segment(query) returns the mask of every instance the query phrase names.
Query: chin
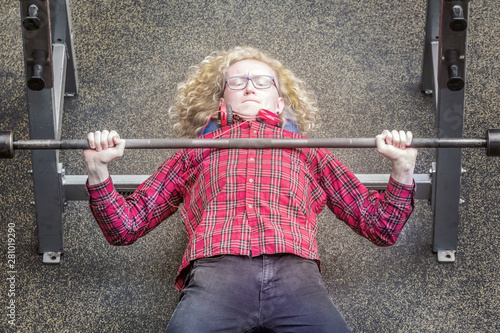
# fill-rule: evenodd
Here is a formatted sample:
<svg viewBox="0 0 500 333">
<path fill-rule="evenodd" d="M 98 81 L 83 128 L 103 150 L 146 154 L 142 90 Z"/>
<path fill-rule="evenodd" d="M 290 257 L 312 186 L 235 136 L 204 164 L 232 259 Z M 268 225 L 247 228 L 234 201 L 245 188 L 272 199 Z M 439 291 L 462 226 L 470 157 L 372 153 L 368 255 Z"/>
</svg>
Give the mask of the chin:
<svg viewBox="0 0 500 333">
<path fill-rule="evenodd" d="M 253 108 L 251 109 L 247 109 L 239 111 L 233 109 L 233 114 L 237 115 L 246 120 L 248 120 L 255 119 L 258 113 L 258 111 L 262 108 L 253 109 Z"/>
</svg>

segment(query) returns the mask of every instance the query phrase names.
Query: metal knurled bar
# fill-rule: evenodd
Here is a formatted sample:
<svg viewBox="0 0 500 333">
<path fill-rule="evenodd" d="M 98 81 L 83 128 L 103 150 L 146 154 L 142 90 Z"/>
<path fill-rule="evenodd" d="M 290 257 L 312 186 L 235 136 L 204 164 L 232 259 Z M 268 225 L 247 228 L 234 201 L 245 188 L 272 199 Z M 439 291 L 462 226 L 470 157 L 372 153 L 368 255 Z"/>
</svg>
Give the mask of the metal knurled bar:
<svg viewBox="0 0 500 333">
<path fill-rule="evenodd" d="M 190 148 L 249 149 L 256 148 L 376 148 L 376 142 L 375 138 L 310 138 L 306 139 L 126 139 L 126 149 L 167 149 Z M 414 138 L 410 147 L 418 148 L 480 148 L 487 147 L 487 139 L 441 138 Z M 13 142 L 13 148 L 22 150 L 41 149 L 90 149 L 88 141 L 84 139 L 78 139 L 76 140 L 19 140 Z"/>
</svg>

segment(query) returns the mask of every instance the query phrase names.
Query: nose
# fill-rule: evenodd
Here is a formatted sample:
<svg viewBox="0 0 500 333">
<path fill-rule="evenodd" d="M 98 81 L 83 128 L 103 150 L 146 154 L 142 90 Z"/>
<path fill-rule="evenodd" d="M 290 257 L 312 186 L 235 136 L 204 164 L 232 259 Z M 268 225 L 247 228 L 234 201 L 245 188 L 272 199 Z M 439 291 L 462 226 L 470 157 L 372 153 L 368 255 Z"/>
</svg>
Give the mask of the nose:
<svg viewBox="0 0 500 333">
<path fill-rule="evenodd" d="M 248 79 L 247 85 L 244 90 L 245 94 L 254 93 L 255 93 L 256 89 L 253 83 L 253 81 L 249 80 Z"/>
</svg>

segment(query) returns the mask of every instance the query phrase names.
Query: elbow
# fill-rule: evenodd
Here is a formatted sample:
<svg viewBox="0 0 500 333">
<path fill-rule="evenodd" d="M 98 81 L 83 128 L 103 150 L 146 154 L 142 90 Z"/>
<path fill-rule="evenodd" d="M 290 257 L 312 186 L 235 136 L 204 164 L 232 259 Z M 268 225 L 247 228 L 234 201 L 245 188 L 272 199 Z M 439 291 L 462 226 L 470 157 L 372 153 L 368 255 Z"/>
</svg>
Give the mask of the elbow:
<svg viewBox="0 0 500 333">
<path fill-rule="evenodd" d="M 388 247 L 393 246 L 397 242 L 399 235 L 399 233 L 395 234 L 387 235 L 379 235 L 379 237 L 375 238 L 372 242 L 376 245 L 380 247 Z"/>
<path fill-rule="evenodd" d="M 123 246 L 128 245 L 120 239 L 107 239 L 108 243 L 113 246 Z"/>
<path fill-rule="evenodd" d="M 389 241 L 390 242 L 384 241 L 378 241 L 373 243 L 379 247 L 388 247 L 392 246 L 397 242 L 393 242 Z"/>
<path fill-rule="evenodd" d="M 130 245 L 134 243 L 136 239 L 128 238 L 130 237 L 106 237 L 107 242 L 111 245 L 114 246 L 125 246 Z"/>
<path fill-rule="evenodd" d="M 108 243 L 113 246 L 123 246 L 128 245 L 126 244 L 120 240 L 108 240 Z"/>
</svg>

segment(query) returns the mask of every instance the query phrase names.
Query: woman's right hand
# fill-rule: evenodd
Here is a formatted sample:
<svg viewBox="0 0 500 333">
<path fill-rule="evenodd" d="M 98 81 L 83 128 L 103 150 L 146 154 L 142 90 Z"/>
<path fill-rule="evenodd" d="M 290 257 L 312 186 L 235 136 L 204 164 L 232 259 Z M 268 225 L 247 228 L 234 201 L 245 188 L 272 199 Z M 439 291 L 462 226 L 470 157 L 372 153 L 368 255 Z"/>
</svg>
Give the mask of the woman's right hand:
<svg viewBox="0 0 500 333">
<path fill-rule="evenodd" d="M 92 149 L 86 149 L 83 153 L 89 176 L 89 184 L 97 184 L 104 181 L 110 176 L 107 168 L 107 164 L 112 161 L 123 156 L 125 145 L 125 140 L 121 139 L 116 131 L 109 132 L 105 130 L 101 132 L 101 131 L 92 132 L 88 134 L 88 140 L 89 144 Z"/>
</svg>

